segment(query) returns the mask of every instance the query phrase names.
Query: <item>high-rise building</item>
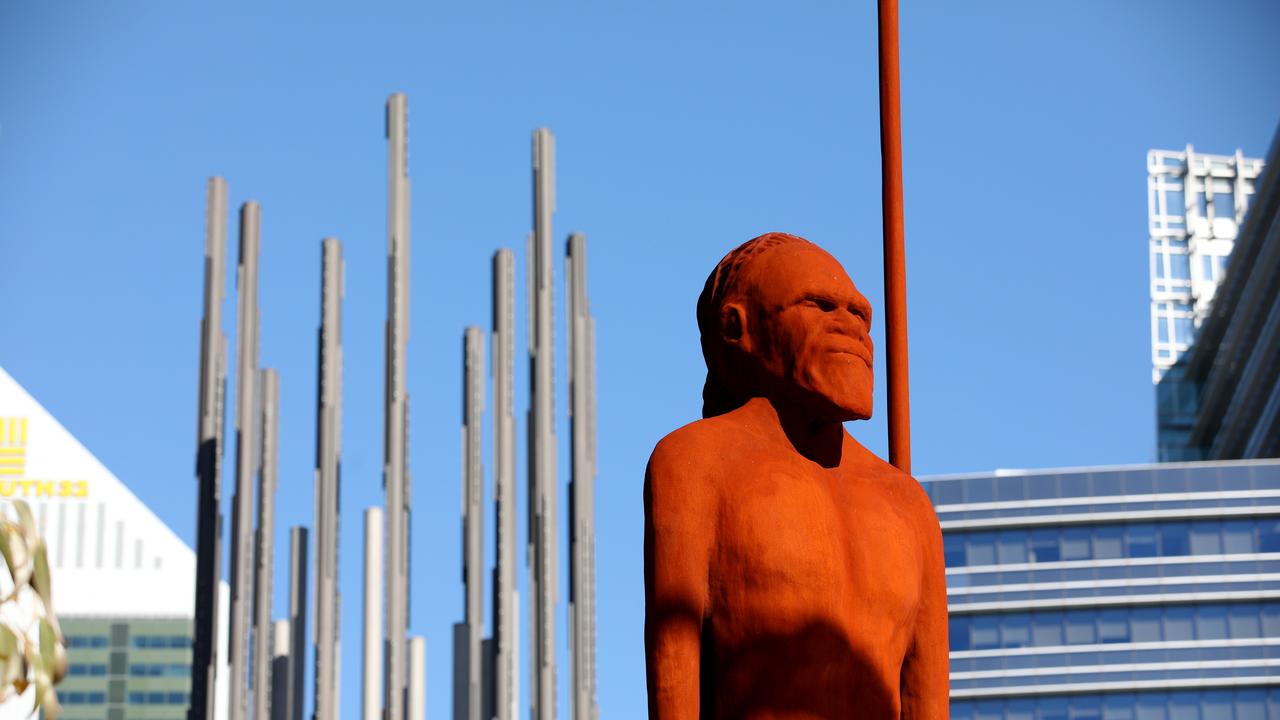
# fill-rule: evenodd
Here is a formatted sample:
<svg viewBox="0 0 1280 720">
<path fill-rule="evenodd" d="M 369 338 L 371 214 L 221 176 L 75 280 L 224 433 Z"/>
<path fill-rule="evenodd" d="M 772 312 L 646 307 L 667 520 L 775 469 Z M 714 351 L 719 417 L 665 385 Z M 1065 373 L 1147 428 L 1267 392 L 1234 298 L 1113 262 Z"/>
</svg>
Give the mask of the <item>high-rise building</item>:
<svg viewBox="0 0 1280 720">
<path fill-rule="evenodd" d="M 1197 338 L 1167 377 L 1177 373 L 1178 392 L 1185 394 L 1188 407 L 1194 407 L 1195 414 L 1177 418 L 1176 435 L 1170 436 L 1161 428 L 1162 440 L 1174 441 L 1185 455 L 1209 459 L 1280 457 L 1280 211 L 1280 178 L 1275 168 L 1280 168 L 1280 135 L 1268 153 L 1267 170 L 1255 181 L 1255 192 L 1239 230 L 1224 274 L 1219 280 L 1212 305 L 1199 320 Z M 1158 387 L 1161 395 L 1168 395 L 1162 381 Z"/>
<path fill-rule="evenodd" d="M 1278 459 L 986 473 L 923 478 L 943 528 L 950 621 L 952 718 L 1040 720 L 1225 720 L 1280 718 L 1280 463 Z"/>
<path fill-rule="evenodd" d="M 1153 380 L 1157 386 L 1158 458 L 1163 461 L 1194 460 L 1207 457 L 1191 437 L 1198 419 L 1200 382 L 1186 376 L 1183 361 L 1211 314 L 1219 286 L 1223 281 L 1235 246 L 1239 240 L 1264 162 L 1246 157 L 1238 150 L 1230 156 L 1197 153 L 1189 144 L 1184 151 L 1151 150 L 1147 157 L 1151 317 Z"/>
<path fill-rule="evenodd" d="M 1159 464 L 1151 465 L 984 473 L 922 478 L 943 528 L 950 622 L 952 718 L 1035 720 L 1230 720 L 1280 718 L 1280 459 L 1280 429 L 1280 243 L 1277 178 L 1257 159 L 1199 154 L 1189 145 L 1184 152 L 1152 150 L 1148 156 L 1153 381 L 1157 388 Z M 1276 142 L 1266 164 L 1276 168 Z"/>
<path fill-rule="evenodd" d="M 54 606 L 68 644 L 69 673 L 57 689 L 65 720 L 122 720 L 135 717 L 183 719 L 190 703 L 196 554 L 7 373 L 0 368 L 0 500 L 22 499 L 30 504 L 49 550 Z M 226 717 L 227 698 L 226 673 L 219 673 L 215 686 L 217 717 Z M 221 645 L 226 646 L 228 586 L 220 582 Z M 15 701 L 0 708 L 0 718 L 24 716 Z"/>
</svg>

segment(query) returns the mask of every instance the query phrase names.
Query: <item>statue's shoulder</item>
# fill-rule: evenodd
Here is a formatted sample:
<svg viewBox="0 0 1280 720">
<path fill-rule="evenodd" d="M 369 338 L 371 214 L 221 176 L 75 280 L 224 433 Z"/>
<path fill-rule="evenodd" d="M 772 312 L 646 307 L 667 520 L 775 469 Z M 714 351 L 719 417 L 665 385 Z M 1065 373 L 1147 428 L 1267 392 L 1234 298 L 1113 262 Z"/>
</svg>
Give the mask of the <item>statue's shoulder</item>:
<svg viewBox="0 0 1280 720">
<path fill-rule="evenodd" d="M 722 474 L 726 463 L 739 456 L 743 438 L 742 430 L 733 420 L 730 414 L 696 420 L 669 433 L 658 442 L 651 455 L 649 463 L 650 474 L 673 475 L 687 479 L 700 478 L 709 480 Z"/>
<path fill-rule="evenodd" d="M 715 430 L 714 419 L 701 419 L 685 425 L 667 434 L 656 445 L 651 455 L 650 466 L 659 469 L 691 468 L 701 464 L 700 460 L 705 457 L 708 450 L 715 447 L 719 435 Z"/>
<path fill-rule="evenodd" d="M 855 442 L 859 452 L 861 464 L 868 469 L 894 498 L 900 506 L 908 510 L 911 516 L 918 519 L 927 529 L 937 529 L 938 523 L 931 499 L 918 480 Z"/>
<path fill-rule="evenodd" d="M 646 504 L 646 515 L 667 525 L 687 522 L 699 527 L 703 525 L 709 508 L 714 506 L 721 494 L 721 482 L 725 470 L 717 465 L 715 458 L 724 457 L 718 443 L 714 419 L 702 419 L 676 429 L 661 439 L 652 452 L 645 472 L 644 489 Z"/>
</svg>

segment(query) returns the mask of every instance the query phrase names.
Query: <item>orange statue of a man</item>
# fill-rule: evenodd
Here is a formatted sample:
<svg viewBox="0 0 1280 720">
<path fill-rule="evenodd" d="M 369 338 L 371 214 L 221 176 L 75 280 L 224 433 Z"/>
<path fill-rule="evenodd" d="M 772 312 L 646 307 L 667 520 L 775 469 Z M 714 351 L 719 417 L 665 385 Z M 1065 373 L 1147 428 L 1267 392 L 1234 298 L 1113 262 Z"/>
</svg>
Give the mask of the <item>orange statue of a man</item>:
<svg viewBox="0 0 1280 720">
<path fill-rule="evenodd" d="M 646 645 L 650 717 L 671 720 L 690 718 L 807 718 L 941 720 L 948 715 L 948 655 L 946 597 L 940 528 L 928 497 L 914 479 L 869 452 L 844 430 L 844 421 L 869 418 L 872 410 L 871 308 L 839 263 L 817 245 L 795 236 L 771 232 L 730 251 L 711 274 L 698 301 L 697 318 L 708 371 L 702 419 L 670 433 L 654 449 L 645 477 Z"/>
</svg>

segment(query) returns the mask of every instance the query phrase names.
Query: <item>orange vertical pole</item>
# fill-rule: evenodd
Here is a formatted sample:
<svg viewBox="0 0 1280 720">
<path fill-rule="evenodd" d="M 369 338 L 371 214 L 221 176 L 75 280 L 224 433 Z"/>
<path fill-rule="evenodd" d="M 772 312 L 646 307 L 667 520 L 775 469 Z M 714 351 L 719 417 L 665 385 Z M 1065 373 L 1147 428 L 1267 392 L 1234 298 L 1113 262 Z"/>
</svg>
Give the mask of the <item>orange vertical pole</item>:
<svg viewBox="0 0 1280 720">
<path fill-rule="evenodd" d="M 889 446 L 890 462 L 904 472 L 911 473 L 908 360 L 901 145 L 901 116 L 899 82 L 898 0 L 878 0 L 880 124 L 882 167 L 882 194 L 885 318 L 888 400 Z"/>
</svg>

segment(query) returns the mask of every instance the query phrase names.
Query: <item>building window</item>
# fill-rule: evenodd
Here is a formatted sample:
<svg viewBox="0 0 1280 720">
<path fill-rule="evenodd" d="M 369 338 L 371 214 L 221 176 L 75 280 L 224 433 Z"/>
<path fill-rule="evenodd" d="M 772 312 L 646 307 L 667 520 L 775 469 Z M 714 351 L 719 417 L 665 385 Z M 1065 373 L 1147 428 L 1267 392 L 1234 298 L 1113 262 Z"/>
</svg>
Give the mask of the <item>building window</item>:
<svg viewBox="0 0 1280 720">
<path fill-rule="evenodd" d="M 1197 555 L 1214 556 L 1227 554 L 1280 553 L 1280 522 L 1266 520 L 1206 520 L 1043 528 L 1026 531 L 1000 531 L 951 532 L 944 535 L 945 561 L 950 568 L 1001 565 L 1037 564 L 1064 561 L 1099 560 Z"/>
<path fill-rule="evenodd" d="M 182 649 L 191 647 L 191 641 L 190 637 L 184 636 L 135 636 L 131 638 L 131 647 L 139 649 Z"/>
<path fill-rule="evenodd" d="M 1031 553 L 1031 561 L 1038 563 L 1059 561 L 1061 557 L 1059 546 L 1058 530 L 1054 529 L 1038 529 L 1032 531 L 1030 535 Z"/>
<path fill-rule="evenodd" d="M 69 649 L 108 648 L 108 640 L 106 636 L 97 636 L 72 635 L 67 637 L 67 645 Z"/>
<path fill-rule="evenodd" d="M 1097 609 L 978 615 L 955 615 L 949 621 L 951 651 L 1006 649 L 1010 648 L 1180 641 L 1219 641 L 1275 637 L 1280 629 L 1280 603 L 1219 603 L 1217 604 Z"/>
</svg>

